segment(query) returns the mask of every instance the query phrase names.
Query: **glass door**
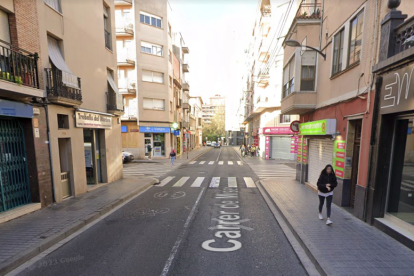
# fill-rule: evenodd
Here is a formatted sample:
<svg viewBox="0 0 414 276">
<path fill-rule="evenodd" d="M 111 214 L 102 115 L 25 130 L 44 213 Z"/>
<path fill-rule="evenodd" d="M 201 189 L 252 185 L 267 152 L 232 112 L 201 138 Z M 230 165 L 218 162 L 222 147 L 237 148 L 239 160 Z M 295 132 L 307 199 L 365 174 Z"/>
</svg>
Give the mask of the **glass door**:
<svg viewBox="0 0 414 276">
<path fill-rule="evenodd" d="M 414 135 L 413 130 L 414 124 L 414 116 L 412 117 L 397 120 L 394 139 L 394 146 L 391 175 L 387 200 L 387 212 L 392 215 L 410 224 L 414 225 Z"/>
<path fill-rule="evenodd" d="M 95 184 L 94 171 L 93 149 L 93 135 L 92 130 L 88 129 L 84 129 L 84 149 L 85 161 L 87 184 Z"/>
<path fill-rule="evenodd" d="M 152 133 L 145 133 L 144 136 L 145 153 L 145 156 L 148 156 L 148 145 L 150 145 L 152 149 L 153 145 L 152 144 Z"/>
</svg>

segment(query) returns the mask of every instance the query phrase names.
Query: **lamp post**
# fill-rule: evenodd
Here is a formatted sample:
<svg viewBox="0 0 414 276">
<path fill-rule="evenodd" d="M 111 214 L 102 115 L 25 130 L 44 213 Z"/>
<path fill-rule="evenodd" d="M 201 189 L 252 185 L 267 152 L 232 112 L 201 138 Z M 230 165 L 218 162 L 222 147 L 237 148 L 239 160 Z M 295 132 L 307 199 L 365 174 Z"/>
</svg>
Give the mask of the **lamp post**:
<svg viewBox="0 0 414 276">
<path fill-rule="evenodd" d="M 286 40 L 285 43 L 287 46 L 292 47 L 302 47 L 301 43 L 297 42 L 299 41 L 293 40 Z M 305 45 L 302 46 L 305 47 L 309 49 L 311 49 L 315 51 L 319 54 L 324 58 L 325 61 L 326 59 L 326 55 L 319 50 L 313 47 Z"/>
</svg>

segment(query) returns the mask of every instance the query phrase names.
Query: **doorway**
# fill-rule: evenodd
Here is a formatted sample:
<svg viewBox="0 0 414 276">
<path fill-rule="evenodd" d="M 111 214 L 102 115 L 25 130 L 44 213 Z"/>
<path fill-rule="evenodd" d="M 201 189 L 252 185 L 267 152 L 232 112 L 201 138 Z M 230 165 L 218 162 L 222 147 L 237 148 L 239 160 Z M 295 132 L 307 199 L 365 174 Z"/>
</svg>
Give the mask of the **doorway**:
<svg viewBox="0 0 414 276">
<path fill-rule="evenodd" d="M 84 129 L 84 144 L 85 164 L 87 184 L 94 184 L 103 183 L 102 175 L 101 144 L 101 130 Z"/>
<path fill-rule="evenodd" d="M 148 156 L 149 155 L 148 150 L 148 145 L 150 145 L 152 149 L 153 145 L 152 144 L 152 133 L 145 133 L 144 136 L 145 153 L 145 156 Z"/>
<path fill-rule="evenodd" d="M 352 122 L 352 123 L 354 131 L 354 138 L 352 159 L 351 180 L 350 204 L 350 208 L 354 208 L 355 200 L 356 187 L 358 180 L 358 171 L 359 165 L 360 147 L 361 143 L 362 127 L 362 120 L 356 120 Z"/>
<path fill-rule="evenodd" d="M 60 165 L 60 182 L 62 194 L 62 199 L 72 196 L 71 179 L 71 172 L 72 164 L 71 155 L 72 157 L 71 151 L 72 153 L 71 146 L 71 139 L 69 138 L 58 138 L 59 155 Z"/>
</svg>

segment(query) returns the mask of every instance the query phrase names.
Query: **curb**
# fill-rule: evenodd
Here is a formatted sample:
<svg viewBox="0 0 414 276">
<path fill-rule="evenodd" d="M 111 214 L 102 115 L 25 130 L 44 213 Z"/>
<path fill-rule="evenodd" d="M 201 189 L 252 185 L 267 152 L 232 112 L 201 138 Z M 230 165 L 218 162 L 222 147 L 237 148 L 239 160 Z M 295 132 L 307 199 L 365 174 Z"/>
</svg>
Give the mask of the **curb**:
<svg viewBox="0 0 414 276">
<path fill-rule="evenodd" d="M 185 164 L 187 164 L 195 159 L 196 159 L 209 151 L 213 149 L 211 148 L 205 151 L 190 159 L 189 158 L 187 162 L 184 162 L 178 166 L 177 167 L 177 168 Z"/>
<path fill-rule="evenodd" d="M 51 236 L 41 242 L 33 248 L 28 249 L 10 258 L 4 262 L 0 264 L 0 275 L 5 275 L 36 256 L 71 235 L 94 221 L 129 199 L 143 191 L 151 186 L 156 183 L 156 179 L 151 179 L 147 184 L 140 187 L 130 193 L 111 202 L 105 206 L 98 210 L 94 211 L 90 214 L 84 217 L 79 219 L 79 221 L 75 222 L 70 226 Z"/>
<path fill-rule="evenodd" d="M 310 276 L 315 273 L 310 273 L 309 268 L 309 264 L 305 264 L 308 262 L 303 262 L 301 255 L 292 243 L 288 236 L 289 233 L 285 233 L 287 229 L 283 229 L 281 224 L 284 223 L 293 235 L 296 240 L 297 241 L 309 260 L 314 266 L 314 267 L 320 275 L 326 276 L 328 275 L 307 246 L 281 210 L 275 201 L 263 186 L 259 180 L 257 186 L 262 195 L 279 224 L 287 237 L 298 257 L 304 266 L 304 267 Z M 272 209 L 272 206 L 278 213 L 279 219 Z M 281 219 L 282 221 L 278 221 Z"/>
</svg>

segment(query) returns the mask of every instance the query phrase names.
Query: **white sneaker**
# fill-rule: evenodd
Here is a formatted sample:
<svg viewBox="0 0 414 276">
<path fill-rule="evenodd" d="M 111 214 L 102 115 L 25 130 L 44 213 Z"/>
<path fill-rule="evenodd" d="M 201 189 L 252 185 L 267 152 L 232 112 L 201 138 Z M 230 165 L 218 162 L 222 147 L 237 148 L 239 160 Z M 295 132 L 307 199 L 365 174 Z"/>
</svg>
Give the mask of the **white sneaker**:
<svg viewBox="0 0 414 276">
<path fill-rule="evenodd" d="M 319 214 L 319 219 L 322 220 L 323 220 L 323 216 L 320 212 Z"/>
<path fill-rule="evenodd" d="M 327 225 L 331 225 L 333 222 L 329 219 L 327 219 L 326 224 Z"/>
</svg>

